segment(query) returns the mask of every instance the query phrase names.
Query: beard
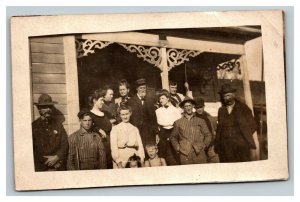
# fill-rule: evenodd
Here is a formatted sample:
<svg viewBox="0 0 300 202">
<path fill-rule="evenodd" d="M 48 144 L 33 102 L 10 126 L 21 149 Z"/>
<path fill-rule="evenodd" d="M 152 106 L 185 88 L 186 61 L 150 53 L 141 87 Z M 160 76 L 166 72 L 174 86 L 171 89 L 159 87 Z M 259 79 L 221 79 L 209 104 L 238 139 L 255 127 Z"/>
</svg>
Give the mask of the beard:
<svg viewBox="0 0 300 202">
<path fill-rule="evenodd" d="M 48 111 L 40 110 L 40 115 L 46 119 L 51 119 L 52 115 L 52 110 L 46 110 Z"/>
<path fill-rule="evenodd" d="M 230 105 L 234 104 L 234 98 L 230 98 L 232 99 L 228 99 L 224 101 L 226 106 L 230 106 Z"/>
</svg>

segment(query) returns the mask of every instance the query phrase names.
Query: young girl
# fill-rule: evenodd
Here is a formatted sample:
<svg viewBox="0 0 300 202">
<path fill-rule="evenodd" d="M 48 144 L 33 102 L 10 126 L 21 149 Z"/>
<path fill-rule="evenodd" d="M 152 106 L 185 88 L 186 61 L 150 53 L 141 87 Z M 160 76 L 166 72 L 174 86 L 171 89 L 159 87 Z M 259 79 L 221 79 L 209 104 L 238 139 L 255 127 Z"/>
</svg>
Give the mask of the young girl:
<svg viewBox="0 0 300 202">
<path fill-rule="evenodd" d="M 146 161 L 145 162 L 145 167 L 150 167 L 163 166 L 167 166 L 165 159 L 163 158 L 158 157 L 157 152 L 158 154 L 158 149 L 156 145 L 152 144 L 148 144 L 147 146 L 146 144 L 146 150 L 149 157 L 150 158 Z"/>
<path fill-rule="evenodd" d="M 141 158 L 135 154 L 133 156 L 129 157 L 128 161 L 125 167 L 128 168 L 137 168 L 142 167 Z"/>
</svg>

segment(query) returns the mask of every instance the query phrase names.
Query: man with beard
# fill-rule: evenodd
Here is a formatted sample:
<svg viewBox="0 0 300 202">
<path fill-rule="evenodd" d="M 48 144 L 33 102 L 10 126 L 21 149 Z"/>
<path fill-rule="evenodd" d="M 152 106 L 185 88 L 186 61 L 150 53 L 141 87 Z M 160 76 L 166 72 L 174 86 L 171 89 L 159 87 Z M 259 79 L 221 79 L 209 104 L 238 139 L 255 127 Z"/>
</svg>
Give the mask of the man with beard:
<svg viewBox="0 0 300 202">
<path fill-rule="evenodd" d="M 220 162 L 241 162 L 250 161 L 250 149 L 257 149 L 254 142 L 253 135 L 256 130 L 256 124 L 252 112 L 249 107 L 239 101 L 235 97 L 235 93 L 236 89 L 232 88 L 231 84 L 224 84 L 221 89 L 220 93 L 224 105 L 219 109 L 218 114 L 218 123 L 216 137 L 215 147 L 215 151 L 219 154 Z"/>
<path fill-rule="evenodd" d="M 128 100 L 127 104 L 132 107 L 132 115 L 130 121 L 132 124 L 138 128 L 140 133 L 143 145 L 147 145 L 149 143 L 158 143 L 159 139 L 158 134 L 158 129 L 156 117 L 155 112 L 154 102 L 152 100 L 147 94 L 147 83 L 145 79 L 141 78 L 136 81 L 136 88 L 137 92 L 132 98 Z"/>
<path fill-rule="evenodd" d="M 57 122 L 53 117 L 52 113 L 55 102 L 53 102 L 51 97 L 47 94 L 43 94 L 38 98 L 38 103 L 34 103 L 37 107 L 40 113 L 40 117 L 32 123 L 33 149 L 34 157 L 34 161 L 35 171 L 49 171 L 66 170 L 66 162 L 68 150 L 68 138 L 65 130 L 62 124 Z"/>
</svg>

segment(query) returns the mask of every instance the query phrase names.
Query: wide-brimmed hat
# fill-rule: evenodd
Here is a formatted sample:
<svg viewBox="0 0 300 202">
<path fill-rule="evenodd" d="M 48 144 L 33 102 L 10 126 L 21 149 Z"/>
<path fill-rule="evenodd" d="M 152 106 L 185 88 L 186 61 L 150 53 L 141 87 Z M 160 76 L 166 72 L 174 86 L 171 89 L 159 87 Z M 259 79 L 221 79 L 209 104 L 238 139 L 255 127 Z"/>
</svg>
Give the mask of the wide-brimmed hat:
<svg viewBox="0 0 300 202">
<path fill-rule="evenodd" d="M 39 98 L 38 97 L 38 102 L 33 103 L 38 106 L 53 105 L 58 103 L 54 101 L 53 102 L 51 96 L 47 94 L 41 94 Z"/>
<path fill-rule="evenodd" d="M 228 84 L 223 84 L 220 91 L 218 93 L 222 95 L 222 94 L 231 93 L 235 92 L 236 90 L 236 89 L 232 87 L 230 83 L 226 83 Z"/>
<path fill-rule="evenodd" d="M 182 109 L 183 107 L 186 102 L 190 102 L 194 105 L 198 104 L 193 100 L 193 99 L 189 97 L 185 97 L 183 101 L 179 103 L 179 105 Z"/>
<path fill-rule="evenodd" d="M 136 87 L 138 87 L 142 85 L 147 85 L 146 79 L 142 78 L 141 78 L 137 80 L 136 81 Z"/>
</svg>

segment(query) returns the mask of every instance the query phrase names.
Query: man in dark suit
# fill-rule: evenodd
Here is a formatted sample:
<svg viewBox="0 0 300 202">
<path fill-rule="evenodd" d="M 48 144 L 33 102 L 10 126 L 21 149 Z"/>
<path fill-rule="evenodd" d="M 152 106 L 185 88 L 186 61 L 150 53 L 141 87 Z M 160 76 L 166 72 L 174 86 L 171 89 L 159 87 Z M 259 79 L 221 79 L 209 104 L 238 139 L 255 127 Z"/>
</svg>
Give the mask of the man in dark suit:
<svg viewBox="0 0 300 202">
<path fill-rule="evenodd" d="M 216 135 L 215 150 L 217 154 L 218 152 L 220 158 L 220 162 L 241 162 L 250 161 L 250 149 L 256 149 L 255 143 L 253 137 L 253 135 L 256 130 L 256 124 L 252 112 L 249 107 L 239 101 L 235 97 L 235 93 L 236 89 L 232 88 L 231 84 L 224 84 L 221 89 L 220 93 L 224 105 L 219 109 L 218 114 L 218 123 Z"/>
<path fill-rule="evenodd" d="M 142 142 L 144 146 L 149 143 L 156 143 L 159 141 L 158 138 L 158 130 L 155 112 L 155 109 L 154 104 L 152 100 L 147 94 L 147 84 L 145 79 L 141 78 L 136 81 L 136 88 L 137 92 L 132 98 L 127 101 L 128 105 L 132 107 L 132 115 L 130 121 L 132 124 L 138 128 L 141 136 Z"/>
<path fill-rule="evenodd" d="M 69 145 L 68 142 L 68 137 L 64 128 L 62 124 L 56 121 L 52 115 L 55 102 L 53 102 L 51 97 L 47 94 L 42 94 L 39 98 L 37 103 L 34 103 L 38 109 L 40 114 L 40 117 L 32 123 L 33 150 L 35 171 L 57 171 L 66 169 L 66 163 Z"/>
</svg>

